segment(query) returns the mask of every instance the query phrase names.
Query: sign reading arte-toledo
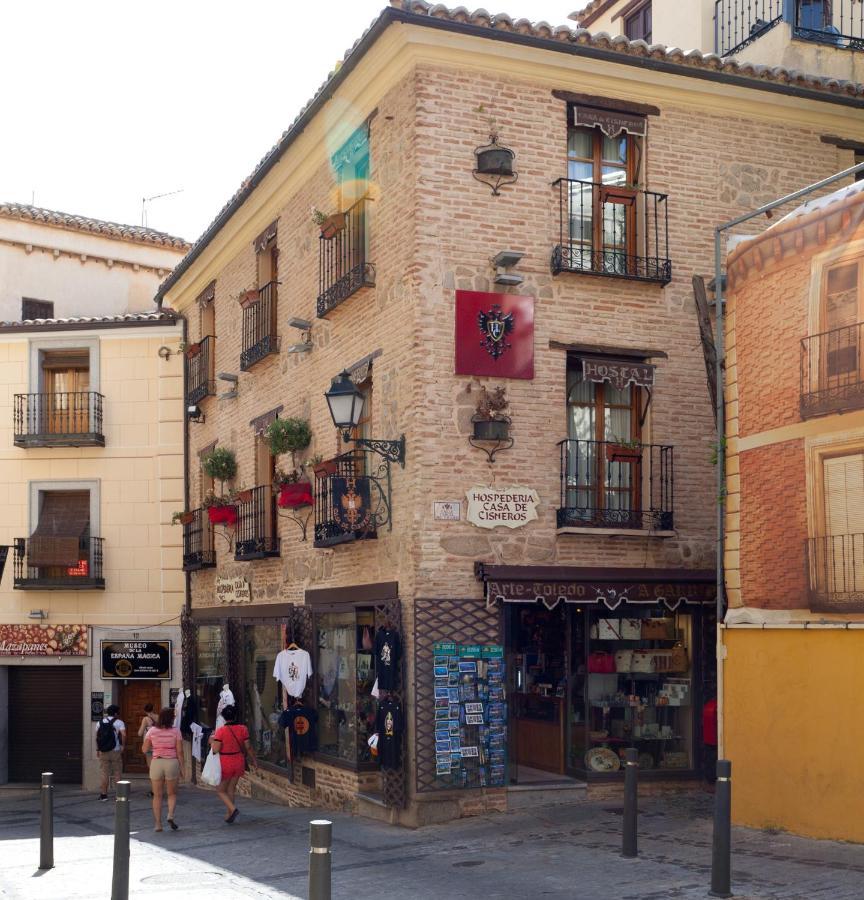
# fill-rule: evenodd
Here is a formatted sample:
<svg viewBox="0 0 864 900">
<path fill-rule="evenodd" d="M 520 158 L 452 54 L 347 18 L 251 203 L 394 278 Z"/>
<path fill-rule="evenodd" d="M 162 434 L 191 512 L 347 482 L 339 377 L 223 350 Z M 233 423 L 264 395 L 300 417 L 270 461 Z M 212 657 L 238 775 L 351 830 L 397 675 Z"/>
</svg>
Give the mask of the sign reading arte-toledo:
<svg viewBox="0 0 864 900">
<path fill-rule="evenodd" d="M 171 679 L 171 641 L 121 641 L 101 640 L 102 679 Z"/>
<path fill-rule="evenodd" d="M 474 487 L 467 492 L 468 505 L 467 520 L 478 527 L 485 528 L 493 528 L 501 526 L 512 528 L 520 527 L 538 518 L 536 508 L 539 501 L 538 493 L 530 488 L 514 486 L 502 488 L 488 487 Z"/>
<path fill-rule="evenodd" d="M 86 625 L 59 625 L 55 626 L 0 624 L 0 656 L 89 656 L 88 628 Z"/>
<path fill-rule="evenodd" d="M 249 582 L 241 577 L 237 577 L 227 578 L 217 577 L 216 581 L 215 594 L 217 602 L 222 603 L 230 603 L 251 602 L 251 592 Z"/>
</svg>

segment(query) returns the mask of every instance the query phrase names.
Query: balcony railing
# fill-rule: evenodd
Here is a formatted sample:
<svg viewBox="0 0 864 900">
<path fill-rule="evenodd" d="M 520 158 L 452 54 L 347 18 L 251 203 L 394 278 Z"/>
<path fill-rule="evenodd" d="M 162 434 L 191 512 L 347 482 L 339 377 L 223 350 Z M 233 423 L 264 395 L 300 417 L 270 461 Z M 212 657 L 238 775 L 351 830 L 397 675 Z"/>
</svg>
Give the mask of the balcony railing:
<svg viewBox="0 0 864 900">
<path fill-rule="evenodd" d="M 843 49 L 864 50 L 864 7 L 859 0 L 794 0 L 790 7 L 794 37 Z M 715 50 L 721 57 L 736 54 L 784 20 L 784 7 L 787 0 L 715 0 Z"/>
<path fill-rule="evenodd" d="M 215 394 L 215 338 L 211 336 L 204 336 L 197 345 L 197 352 L 190 356 L 190 350 L 186 350 L 185 365 L 186 389 L 187 390 L 186 401 L 187 406 L 199 403 L 203 398 Z"/>
<path fill-rule="evenodd" d="M 800 355 L 800 411 L 803 418 L 864 408 L 864 323 L 856 323 L 802 339 Z"/>
<path fill-rule="evenodd" d="M 331 237 L 321 236 L 319 247 L 319 292 L 317 300 L 317 316 L 322 318 L 362 287 L 374 284 L 374 267 L 368 262 L 369 220 L 371 201 L 367 198 L 362 198 L 344 213 L 344 226 Z"/>
<path fill-rule="evenodd" d="M 672 272 L 668 243 L 668 195 L 609 184 L 560 178 L 555 184 L 559 209 L 559 235 L 552 257 L 552 270 L 555 275 L 566 271 L 592 275 L 618 277 L 666 284 L 671 280 Z"/>
<path fill-rule="evenodd" d="M 671 446 L 606 442 L 569 439 L 560 442 L 561 476 L 561 495 L 557 518 L 557 528 L 606 528 L 660 531 L 668 531 L 673 528 L 674 494 L 674 454 Z"/>
<path fill-rule="evenodd" d="M 391 526 L 390 510 L 391 506 L 390 464 L 369 453 L 358 451 L 344 454 L 329 462 L 330 471 L 325 474 L 317 472 L 314 488 L 314 546 L 320 548 L 360 540 L 377 538 L 378 531 L 386 525 Z"/>
<path fill-rule="evenodd" d="M 105 585 L 103 574 L 103 539 L 94 537 L 78 539 L 65 537 L 41 537 L 28 539 L 20 538 L 14 540 L 14 575 L 13 588 L 23 590 L 59 590 L 104 589 Z M 71 564 L 72 558 L 77 558 L 77 563 Z M 61 562 L 51 561 L 52 556 Z M 73 544 L 77 539 L 77 551 Z"/>
<path fill-rule="evenodd" d="M 239 503 L 238 518 L 235 542 L 235 559 L 239 561 L 247 561 L 280 555 L 280 540 L 278 536 L 278 521 L 276 507 L 276 499 L 271 485 L 267 484 L 251 489 L 251 499 Z"/>
<path fill-rule="evenodd" d="M 95 392 L 63 392 L 56 393 L 16 394 L 14 398 L 14 445 L 20 447 L 62 447 L 105 446 L 103 430 L 103 396 Z"/>
<path fill-rule="evenodd" d="M 836 612 L 864 612 L 864 533 L 814 537 L 807 541 L 807 561 L 809 580 L 810 607 L 813 611 Z"/>
<path fill-rule="evenodd" d="M 197 509 L 190 513 L 193 517 L 191 522 L 183 525 L 183 568 L 186 572 L 215 567 L 216 560 L 213 531 L 205 509 Z"/>
<path fill-rule="evenodd" d="M 240 364 L 241 370 L 245 371 L 269 354 L 279 352 L 279 340 L 277 336 L 277 290 L 278 282 L 272 281 L 258 289 L 258 300 L 245 307 L 242 312 L 242 344 Z"/>
</svg>

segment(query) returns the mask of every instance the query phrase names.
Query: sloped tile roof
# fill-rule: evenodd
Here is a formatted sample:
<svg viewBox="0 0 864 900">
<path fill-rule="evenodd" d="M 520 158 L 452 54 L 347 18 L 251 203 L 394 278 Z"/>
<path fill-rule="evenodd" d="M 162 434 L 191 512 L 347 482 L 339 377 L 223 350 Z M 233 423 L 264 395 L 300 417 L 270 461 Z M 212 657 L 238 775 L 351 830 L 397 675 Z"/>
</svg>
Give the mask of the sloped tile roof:
<svg viewBox="0 0 864 900">
<path fill-rule="evenodd" d="M 566 25 L 552 26 L 544 21 L 533 23 L 526 18 L 514 19 L 506 13 L 491 14 L 481 7 L 472 12 L 463 6 L 450 8 L 440 3 L 432 4 L 422 0 L 389 0 L 390 7 L 384 10 L 344 55 L 342 60 L 301 110 L 277 143 L 262 159 L 216 216 L 213 221 L 159 288 L 156 299 L 160 304 L 164 295 L 181 277 L 274 165 L 386 27 L 394 21 L 421 25 L 442 22 L 450 29 L 482 36 L 485 29 L 499 37 L 507 33 L 547 44 L 550 48 L 559 43 L 583 48 L 592 55 L 636 65 L 643 64 L 686 76 L 713 77 L 756 89 L 807 90 L 813 100 L 823 95 L 826 100 L 864 105 L 864 84 L 806 74 L 799 71 L 740 62 L 697 50 L 686 51 L 619 36 L 613 37 L 604 32 L 593 34 L 583 28 L 572 30 Z"/>
<path fill-rule="evenodd" d="M 75 329 L 104 326 L 113 327 L 125 325 L 136 325 L 173 324 L 178 320 L 175 312 L 166 307 L 162 309 L 144 313 L 133 313 L 114 316 L 77 317 L 42 319 L 0 322 L 0 331 L 6 331 L 15 330 L 24 331 L 42 328 L 57 330 L 67 327 Z"/>
<path fill-rule="evenodd" d="M 132 242 L 162 246 L 187 252 L 191 245 L 184 239 L 145 227 L 115 223 L 23 204 L 0 202 L 0 217 L 23 220 L 89 233 Z"/>
<path fill-rule="evenodd" d="M 602 11 L 602 7 L 611 5 L 614 0 L 591 0 L 584 8 L 571 14 L 568 18 L 573 19 L 578 25 L 588 24 L 592 21 L 594 16 Z"/>
</svg>

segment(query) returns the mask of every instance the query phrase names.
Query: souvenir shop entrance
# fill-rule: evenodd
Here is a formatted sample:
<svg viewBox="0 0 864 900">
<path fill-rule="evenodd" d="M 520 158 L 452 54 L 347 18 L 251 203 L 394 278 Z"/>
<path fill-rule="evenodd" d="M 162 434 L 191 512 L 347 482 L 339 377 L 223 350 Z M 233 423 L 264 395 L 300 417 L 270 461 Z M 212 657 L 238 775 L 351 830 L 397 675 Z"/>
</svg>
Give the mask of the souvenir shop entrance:
<svg viewBox="0 0 864 900">
<path fill-rule="evenodd" d="M 710 601 L 668 603 L 664 596 L 662 602 L 617 602 L 612 610 L 604 603 L 543 602 L 537 599 L 503 602 L 509 722 L 508 733 L 509 780 L 512 785 L 551 782 L 569 778 L 592 781 L 623 777 L 623 752 L 632 746 L 639 751 L 640 775 L 648 778 L 695 777 L 703 770 L 702 716 L 704 704 L 715 696 L 714 607 Z"/>
</svg>

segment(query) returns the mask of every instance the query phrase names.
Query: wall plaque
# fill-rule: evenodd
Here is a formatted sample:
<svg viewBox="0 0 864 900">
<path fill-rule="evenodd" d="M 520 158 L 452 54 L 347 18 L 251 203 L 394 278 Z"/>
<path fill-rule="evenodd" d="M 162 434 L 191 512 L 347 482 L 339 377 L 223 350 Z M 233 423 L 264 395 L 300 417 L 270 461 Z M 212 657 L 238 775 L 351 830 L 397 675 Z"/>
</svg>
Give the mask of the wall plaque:
<svg viewBox="0 0 864 900">
<path fill-rule="evenodd" d="M 53 626 L 0 624 L 0 656 L 89 656 L 88 628 L 86 625 L 59 625 Z"/>
<path fill-rule="evenodd" d="M 105 679 L 128 679 L 132 680 L 149 679 L 171 679 L 171 641 L 121 641 L 101 640 L 100 645 L 101 664 L 102 668 L 101 677 Z"/>
<path fill-rule="evenodd" d="M 248 581 L 241 577 L 225 578 L 217 577 L 215 591 L 217 603 L 232 603 L 251 602 L 251 589 Z"/>
<path fill-rule="evenodd" d="M 455 349 L 455 373 L 461 375 L 488 376 L 518 379 L 534 379 L 534 297 L 520 295 L 457 290 L 456 295 Z"/>
<path fill-rule="evenodd" d="M 461 518 L 461 500 L 448 500 L 446 501 L 433 501 L 433 516 L 434 520 L 443 521 L 459 521 Z"/>
<path fill-rule="evenodd" d="M 468 504 L 467 520 L 478 527 L 485 528 L 493 528 L 501 526 L 512 528 L 520 527 L 538 518 L 536 508 L 540 498 L 534 489 L 515 486 L 506 488 L 474 487 L 467 492 Z"/>
</svg>

